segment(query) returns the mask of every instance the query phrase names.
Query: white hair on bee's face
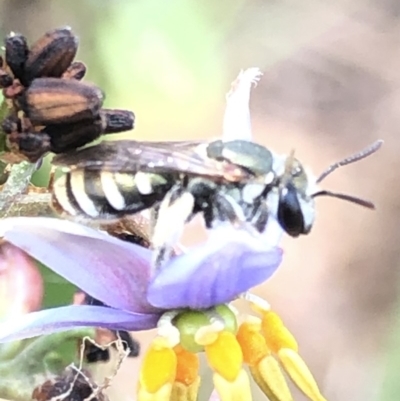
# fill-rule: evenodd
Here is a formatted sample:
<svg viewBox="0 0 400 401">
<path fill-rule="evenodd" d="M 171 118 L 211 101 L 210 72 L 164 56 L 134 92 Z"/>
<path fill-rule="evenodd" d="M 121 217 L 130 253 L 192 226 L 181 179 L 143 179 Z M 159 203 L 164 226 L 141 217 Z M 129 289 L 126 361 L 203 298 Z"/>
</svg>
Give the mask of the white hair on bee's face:
<svg viewBox="0 0 400 401">
<path fill-rule="evenodd" d="M 222 141 L 243 140 L 252 141 L 252 136 L 249 105 L 251 86 L 257 84 L 262 75 L 261 71 L 257 68 L 249 68 L 240 72 L 238 76 L 232 84 L 231 88 L 226 97 L 227 102 L 223 122 L 223 132 Z"/>
<path fill-rule="evenodd" d="M 271 215 L 268 219 L 268 221 L 264 230 L 261 234 L 264 243 L 270 245 L 271 247 L 275 246 L 279 246 L 281 240 L 283 236 L 284 232 L 276 217 Z"/>
</svg>

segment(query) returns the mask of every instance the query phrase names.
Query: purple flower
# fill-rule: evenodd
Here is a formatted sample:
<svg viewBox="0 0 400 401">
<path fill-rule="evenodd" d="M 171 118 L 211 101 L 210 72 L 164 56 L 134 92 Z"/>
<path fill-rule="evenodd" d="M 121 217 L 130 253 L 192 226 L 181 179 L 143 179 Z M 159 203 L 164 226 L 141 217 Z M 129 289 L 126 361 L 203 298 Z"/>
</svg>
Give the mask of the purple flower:
<svg viewBox="0 0 400 401">
<path fill-rule="evenodd" d="M 221 400 L 243 399 L 251 400 L 249 381 L 242 364 L 247 364 L 252 375 L 264 393 L 270 398 L 281 400 L 292 398 L 280 368 L 271 351 L 275 353 L 288 373 L 303 392 L 313 400 L 324 400 L 304 362 L 298 354 L 296 341 L 267 303 L 257 297 L 247 294 L 246 299 L 251 302 L 259 317 L 250 316 L 239 326 L 235 313 L 228 304 L 241 294 L 270 278 L 281 262 L 282 252 L 277 246 L 283 231 L 273 217 L 269 217 L 267 228 L 261 236 L 226 225 L 213 230 L 205 243 L 173 258 L 152 276 L 152 251 L 112 237 L 106 234 L 71 222 L 47 218 L 11 218 L 0 221 L 0 236 L 13 245 L 41 262 L 77 286 L 90 296 L 100 301 L 98 305 L 73 305 L 45 310 L 28 314 L 21 319 L 11 319 L 0 325 L 0 343 L 85 326 L 97 326 L 109 329 L 130 331 L 159 328 L 143 359 L 137 394 L 138 401 L 149 400 L 191 399 L 198 393 L 200 382 L 198 352 L 204 351 L 209 365 L 212 369 L 214 385 Z M 228 95 L 223 132 L 223 140 L 251 139 L 250 116 L 248 106 L 250 88 L 260 77 L 259 69 L 249 69 L 240 73 Z"/>
<path fill-rule="evenodd" d="M 223 226 L 211 232 L 209 240 L 204 244 L 192 249 L 186 254 L 173 258 L 154 278 L 150 278 L 151 264 L 151 251 L 142 247 L 116 239 L 106 234 L 72 222 L 49 218 L 9 218 L 0 222 L 0 232 L 6 241 L 21 249 L 95 298 L 105 303 L 109 307 L 85 305 L 79 306 L 71 305 L 32 313 L 0 325 L 0 341 L 10 341 L 83 326 L 97 326 L 117 330 L 142 330 L 156 327 L 159 318 L 166 310 L 182 308 L 203 309 L 231 301 L 244 292 L 268 279 L 280 264 L 282 254 L 280 249 L 266 244 L 262 237 L 256 238 L 246 232 Z"/>
<path fill-rule="evenodd" d="M 283 231 L 274 219 L 270 218 L 263 236 L 256 238 L 246 232 L 223 226 L 212 231 L 207 243 L 190 250 L 187 254 L 174 258 L 154 277 L 150 277 L 151 267 L 151 251 L 133 244 L 121 241 L 106 234 L 68 221 L 46 218 L 9 218 L 0 222 L 0 233 L 10 243 L 24 251 L 77 286 L 89 295 L 109 306 L 75 305 L 41 311 L 0 325 L 0 341 L 7 341 L 36 336 L 47 333 L 82 326 L 97 326 L 118 330 L 142 330 L 155 327 L 160 317 L 166 310 L 187 308 L 194 309 L 204 309 L 232 301 L 240 294 L 268 279 L 280 264 L 282 254 L 277 245 Z M 249 104 L 251 86 L 257 83 L 262 74 L 256 67 L 240 72 L 228 94 L 223 126 L 222 140 L 244 139 L 251 140 L 251 130 Z"/>
</svg>

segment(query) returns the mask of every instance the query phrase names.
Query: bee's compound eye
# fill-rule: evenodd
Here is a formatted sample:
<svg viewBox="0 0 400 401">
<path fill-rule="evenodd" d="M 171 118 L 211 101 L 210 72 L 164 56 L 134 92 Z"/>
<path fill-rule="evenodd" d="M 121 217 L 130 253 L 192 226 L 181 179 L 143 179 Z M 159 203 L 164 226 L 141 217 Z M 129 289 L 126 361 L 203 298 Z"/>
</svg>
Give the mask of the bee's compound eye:
<svg viewBox="0 0 400 401">
<path fill-rule="evenodd" d="M 304 219 L 302 211 L 297 195 L 296 189 L 290 182 L 280 193 L 278 209 L 278 219 L 279 223 L 286 232 L 291 236 L 296 237 L 300 235 L 305 233 L 304 223 Z"/>
</svg>

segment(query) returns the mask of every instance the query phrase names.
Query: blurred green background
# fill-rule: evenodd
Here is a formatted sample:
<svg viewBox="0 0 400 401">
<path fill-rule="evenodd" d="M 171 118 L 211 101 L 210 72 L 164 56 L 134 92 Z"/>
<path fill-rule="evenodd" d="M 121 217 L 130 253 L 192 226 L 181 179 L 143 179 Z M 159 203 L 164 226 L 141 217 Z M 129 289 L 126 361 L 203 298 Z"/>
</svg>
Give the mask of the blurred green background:
<svg viewBox="0 0 400 401">
<path fill-rule="evenodd" d="M 372 158 L 336 173 L 324 184 L 332 189 L 372 199 L 378 205 L 375 214 L 332 199 L 318 201 L 318 218 L 312 233 L 305 238 L 284 240 L 285 262 L 278 274 L 257 292 L 269 300 L 298 338 L 302 353 L 316 376 L 327 399 L 331 401 L 353 401 L 396 400 L 400 393 L 400 308 L 397 304 L 399 290 L 400 190 L 399 185 L 400 171 L 400 3 L 395 0 L 302 0 L 219 0 L 83 0 L 79 1 L 43 0 L 0 0 L 0 32 L 3 37 L 10 31 L 18 31 L 26 35 L 31 43 L 50 28 L 69 25 L 80 38 L 78 58 L 88 65 L 87 81 L 92 81 L 105 90 L 107 107 L 132 109 L 136 115 L 136 128 L 124 137 L 149 140 L 208 139 L 220 135 L 226 93 L 240 69 L 257 66 L 264 72 L 264 77 L 253 92 L 251 103 L 253 127 L 257 141 L 281 152 L 288 152 L 295 147 L 297 156 L 317 173 L 329 164 L 379 138 L 386 140 L 384 149 Z M 131 366 L 121 373 L 128 392 L 134 388 Z M 194 241 L 199 227 L 188 230 L 187 243 Z M 46 183 L 45 171 L 34 179 L 38 183 Z"/>
</svg>

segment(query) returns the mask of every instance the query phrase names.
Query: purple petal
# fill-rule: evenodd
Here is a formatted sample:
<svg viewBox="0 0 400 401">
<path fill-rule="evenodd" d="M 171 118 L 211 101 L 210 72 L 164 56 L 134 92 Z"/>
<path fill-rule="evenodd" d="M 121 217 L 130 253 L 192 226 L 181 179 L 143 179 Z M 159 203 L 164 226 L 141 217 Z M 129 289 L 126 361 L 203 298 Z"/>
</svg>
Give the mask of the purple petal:
<svg viewBox="0 0 400 401">
<path fill-rule="evenodd" d="M 104 232 L 94 230 L 84 225 L 77 224 L 71 221 L 45 217 L 13 217 L 11 218 L 2 219 L 0 225 L 0 236 L 2 236 L 8 231 L 17 226 L 26 227 L 37 227 L 53 229 L 57 229 L 57 231 L 83 236 L 86 236 L 96 238 L 104 238 Z"/>
<path fill-rule="evenodd" d="M 4 238 L 14 245 L 22 249 L 30 255 L 93 297 L 112 307 L 140 313 L 150 313 L 156 310 L 147 303 L 145 296 L 150 275 L 151 259 L 151 251 L 133 244 L 122 241 L 103 233 L 75 223 L 63 220 L 46 218 L 12 218 L 3 220 L 0 224 L 0 234 L 4 232 Z"/>
<path fill-rule="evenodd" d="M 108 307 L 80 305 L 71 305 L 63 307 L 54 308 L 32 313 L 8 320 L 0 324 L 0 342 L 5 342 L 18 340 L 71 329 L 79 327 L 99 327 L 117 330 L 133 331 L 151 329 L 155 327 L 160 316 L 157 314 L 143 314 L 133 313 Z"/>
<path fill-rule="evenodd" d="M 282 252 L 279 248 L 267 246 L 262 242 L 262 238 L 255 238 L 245 231 L 232 229 L 232 227 L 214 229 L 206 243 L 192 249 L 186 254 L 172 259 L 160 272 L 149 286 L 147 299 L 152 305 L 162 308 L 170 309 L 187 307 L 195 309 L 205 309 L 221 303 L 230 302 L 240 294 L 265 281 L 275 272 L 281 262 Z"/>
</svg>

